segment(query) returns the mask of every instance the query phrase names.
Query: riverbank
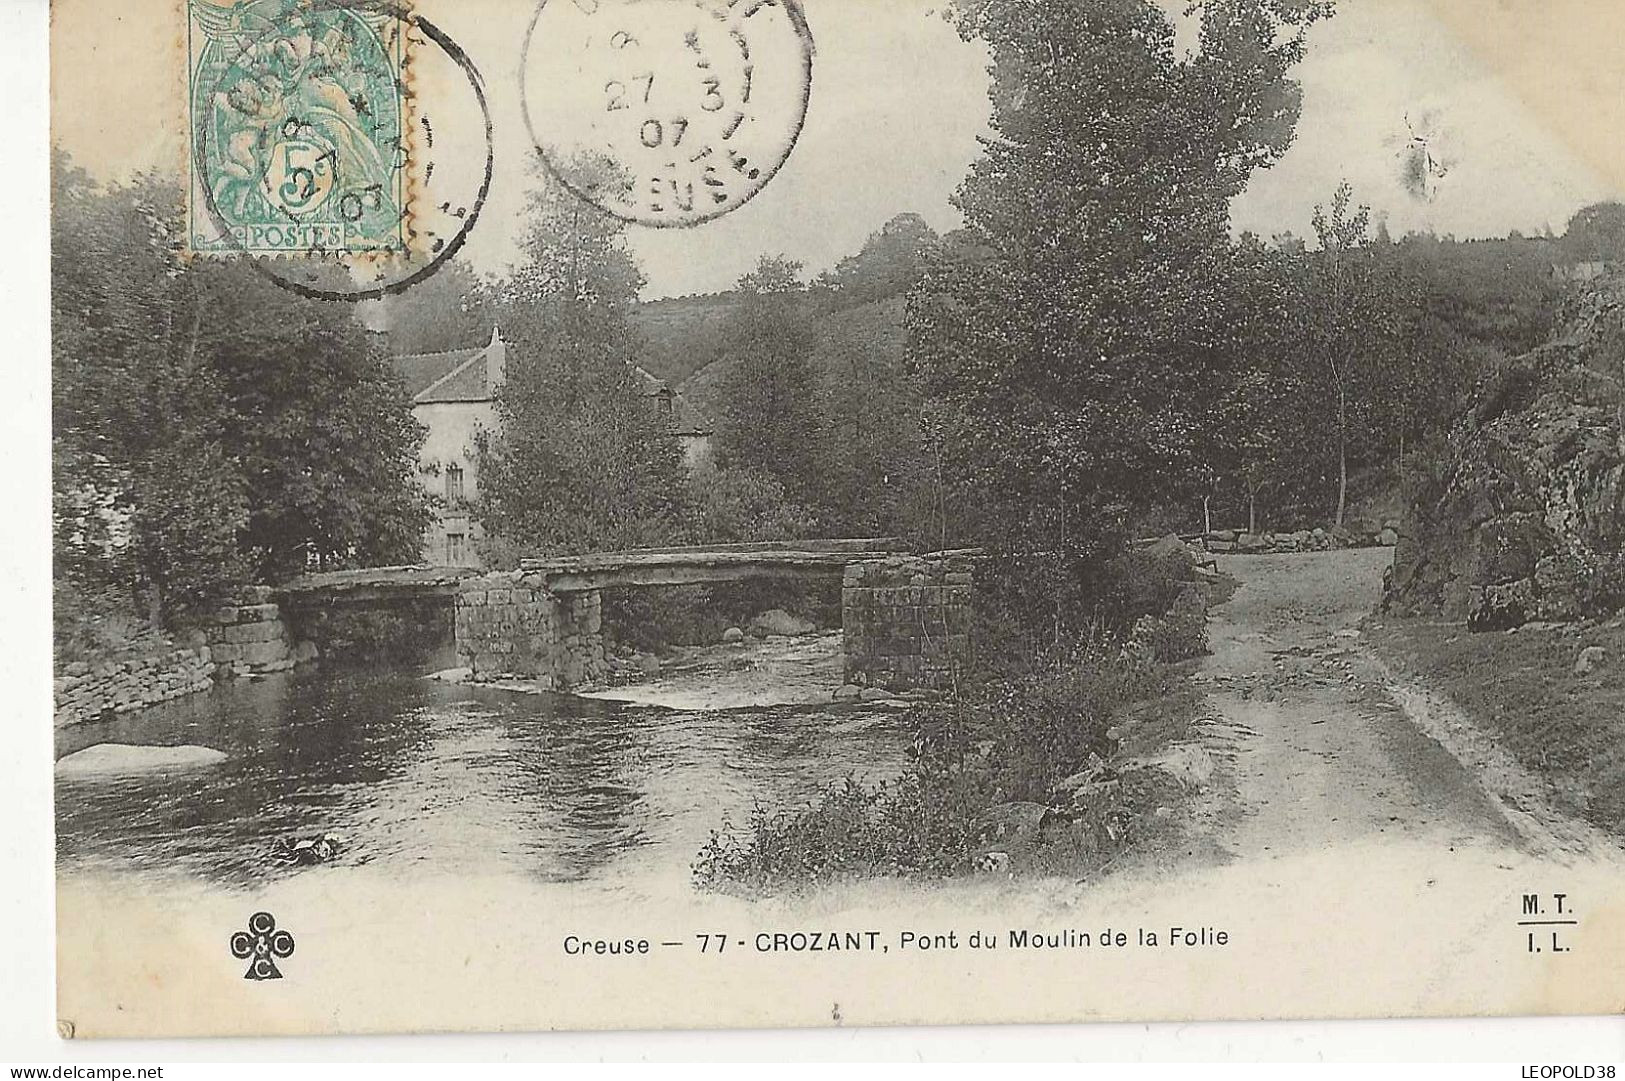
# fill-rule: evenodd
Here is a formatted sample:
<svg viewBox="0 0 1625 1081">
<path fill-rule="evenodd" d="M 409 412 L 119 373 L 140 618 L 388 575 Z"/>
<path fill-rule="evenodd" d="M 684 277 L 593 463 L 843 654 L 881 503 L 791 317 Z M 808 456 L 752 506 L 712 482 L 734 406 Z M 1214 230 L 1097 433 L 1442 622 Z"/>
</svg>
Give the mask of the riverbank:
<svg viewBox="0 0 1625 1081">
<path fill-rule="evenodd" d="M 312 641 L 297 641 L 267 586 L 245 586 L 183 634 L 184 645 L 166 631 L 130 614 L 128 601 L 112 591 L 87 596 L 60 582 L 55 589 L 54 724 L 58 727 L 133 713 L 208 690 L 229 679 L 258 679 L 315 660 L 319 651 Z"/>
<path fill-rule="evenodd" d="M 58 801 L 59 923 L 97 928 L 60 952 L 61 1018 L 80 1035 L 332 1032 L 742 1023 L 769 1025 L 1263 1017 L 1578 1013 L 1605 1009 L 1624 992 L 1617 957 L 1625 910 L 1606 904 L 1620 880 L 1618 858 L 1544 848 L 1521 837 L 1477 776 L 1415 728 L 1366 642 L 1386 552 L 1220 558 L 1242 586 L 1207 622 L 1211 653 L 1168 702 L 1122 732 L 1125 758 L 1159 757 L 1189 779 L 1166 815 L 1150 814 L 1137 842 L 1087 876 L 1061 864 L 1044 871 L 847 880 L 751 899 L 694 889 L 687 864 L 717 822 L 760 804 L 803 807 L 852 771 L 871 787 L 907 764 L 900 712 L 848 705 L 686 712 L 357 673 L 352 684 L 327 671 L 295 671 L 152 711 L 170 722 L 165 738 L 221 741 L 231 759 L 187 784 L 146 781 L 144 790 L 66 784 Z M 253 911 L 269 911 L 299 942 L 284 972 L 298 999 L 267 999 L 220 943 Z M 1529 956 L 1515 921 L 1532 889 L 1563 890 L 1586 905 L 1562 959 Z M 280 831 L 336 831 L 350 846 L 331 864 L 292 867 L 260 858 Z M 775 932 L 873 931 L 882 953 L 771 952 Z M 567 953 L 568 938 L 650 939 L 649 955 L 615 958 Z M 1089 948 L 1017 946 L 1009 934 L 1092 936 Z M 1171 942 L 1171 928 L 1226 933 L 1226 945 Z M 700 935 L 727 935 L 727 953 L 702 953 Z M 920 937 L 953 935 L 956 946 L 923 951 Z M 219 701 L 239 711 L 210 721 L 201 710 Z M 107 968 L 104 942 L 121 942 L 121 965 Z M 973 931 L 998 937 L 996 949 L 970 948 Z M 137 734 L 129 717 L 95 738 Z M 1126 935 L 1124 947 L 1098 945 L 1107 931 Z"/>
<path fill-rule="evenodd" d="M 839 882 L 898 876 L 937 880 L 979 873 L 1021 878 L 1048 875 L 1093 876 L 1151 838 L 1172 834 L 1182 805 L 1202 788 L 1214 770 L 1189 737 L 1201 700 L 1189 687 L 1193 658 L 1206 651 L 1206 606 L 1228 593 L 1228 582 L 1198 569 L 1195 557 L 1175 537 L 1134 555 L 1120 568 L 1140 587 L 1138 615 L 1126 640 L 1093 623 L 1041 646 L 1018 663 L 958 672 L 951 688 L 906 704 L 899 721 L 914 735 L 909 767 L 893 780 L 870 786 L 851 781 L 807 807 L 762 807 L 748 823 L 719 827 L 695 862 L 696 881 L 706 889 L 751 896 L 800 891 Z"/>
<path fill-rule="evenodd" d="M 1441 711 L 1454 712 L 1507 753 L 1541 791 L 1538 796 L 1565 814 L 1577 816 L 1617 838 L 1625 838 L 1625 620 L 1611 623 L 1528 623 L 1514 632 L 1470 632 L 1465 624 L 1402 620 L 1371 621 L 1369 639 L 1395 674 L 1441 691 L 1448 701 L 1437 704 Z M 1517 787 L 1530 787 L 1526 778 Z"/>
</svg>

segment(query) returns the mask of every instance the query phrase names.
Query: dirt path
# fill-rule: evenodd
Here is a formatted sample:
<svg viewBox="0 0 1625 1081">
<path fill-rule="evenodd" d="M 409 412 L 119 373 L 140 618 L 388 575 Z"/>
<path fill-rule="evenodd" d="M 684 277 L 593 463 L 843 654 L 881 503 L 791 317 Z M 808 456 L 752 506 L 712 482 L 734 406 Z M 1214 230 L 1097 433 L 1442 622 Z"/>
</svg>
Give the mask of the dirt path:
<svg viewBox="0 0 1625 1081">
<path fill-rule="evenodd" d="M 1232 558 L 1221 561 L 1221 569 L 1242 583 L 1232 599 L 1215 610 L 1209 627 L 1212 655 L 1196 678 L 1207 690 L 1212 714 L 1203 727 L 1203 743 L 1219 763 L 1220 790 L 1209 803 L 1212 840 L 1236 858 L 1251 859 L 1376 840 L 1417 842 L 1441 851 L 1470 846 L 1533 852 L 1590 848 L 1593 839 L 1572 822 L 1542 806 L 1539 787 L 1523 777 L 1441 700 L 1420 688 L 1399 685 L 1361 639 L 1357 624 L 1375 605 L 1391 549 Z"/>
</svg>

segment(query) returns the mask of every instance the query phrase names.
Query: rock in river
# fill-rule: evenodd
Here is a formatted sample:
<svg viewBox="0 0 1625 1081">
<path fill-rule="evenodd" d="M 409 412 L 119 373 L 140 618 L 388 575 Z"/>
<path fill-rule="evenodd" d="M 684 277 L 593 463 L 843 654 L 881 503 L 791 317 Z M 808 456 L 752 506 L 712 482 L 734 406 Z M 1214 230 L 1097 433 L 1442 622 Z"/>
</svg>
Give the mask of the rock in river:
<svg viewBox="0 0 1625 1081">
<path fill-rule="evenodd" d="M 1590 675 L 1607 660 L 1607 650 L 1600 646 L 1592 645 L 1584 648 L 1580 653 L 1573 668 L 1574 674 L 1578 676 Z"/>
<path fill-rule="evenodd" d="M 56 762 L 56 774 L 60 777 L 91 778 L 202 768 L 223 762 L 228 756 L 220 751 L 196 745 L 160 746 L 103 743 L 94 745 L 64 757 Z"/>
<path fill-rule="evenodd" d="M 810 621 L 793 616 L 781 609 L 771 609 L 756 616 L 749 622 L 752 633 L 764 636 L 771 635 L 797 636 L 810 633 L 816 630 L 816 626 Z"/>
</svg>

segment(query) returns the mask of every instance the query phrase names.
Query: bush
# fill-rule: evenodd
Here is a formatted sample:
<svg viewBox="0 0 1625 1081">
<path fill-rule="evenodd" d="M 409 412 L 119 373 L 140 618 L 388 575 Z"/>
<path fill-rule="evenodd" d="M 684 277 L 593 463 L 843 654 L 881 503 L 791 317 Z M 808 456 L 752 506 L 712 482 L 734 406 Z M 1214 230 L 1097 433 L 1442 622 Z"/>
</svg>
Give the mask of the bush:
<svg viewBox="0 0 1625 1081">
<path fill-rule="evenodd" d="M 1096 605 L 1098 615 L 1112 631 L 1126 635 L 1146 616 L 1160 616 L 1171 611 L 1192 578 L 1192 560 L 1181 545 L 1178 550 L 1157 547 L 1131 549 L 1120 554 L 1108 563 L 1103 577 L 1106 583 Z"/>
<path fill-rule="evenodd" d="M 812 513 L 790 499 L 780 481 L 764 471 L 740 466 L 720 469 L 707 459 L 689 478 L 689 520 L 685 528 L 695 541 L 700 543 L 790 539 L 812 535 L 818 526 Z"/>
<path fill-rule="evenodd" d="M 1130 646 L 1143 648 L 1151 660 L 1163 663 L 1175 663 L 1204 655 L 1209 651 L 1206 630 L 1206 603 L 1200 591 L 1188 583 L 1182 586 L 1169 611 L 1161 615 L 1143 615 L 1136 622 L 1130 637 Z"/>
<path fill-rule="evenodd" d="M 802 886 L 886 875 L 944 877 L 971 868 L 976 842 L 973 823 L 988 802 L 984 779 L 966 772 L 911 772 L 893 781 L 868 788 L 850 779 L 808 808 L 772 814 L 758 807 L 744 831 L 715 831 L 694 862 L 695 877 L 702 886 L 722 892 L 772 894 Z"/>
<path fill-rule="evenodd" d="M 1077 639 L 1021 677 L 991 681 L 969 690 L 965 697 L 932 701 L 915 706 L 906 717 L 916 732 L 913 764 L 898 780 L 867 788 L 850 780 L 807 808 L 771 813 L 758 808 L 745 828 L 715 832 L 694 863 L 695 878 L 704 888 L 761 894 L 867 876 L 941 877 L 973 871 L 993 808 L 1015 802 L 1048 803 L 1058 781 L 1113 753 L 1116 744 L 1106 733 L 1118 709 L 1163 688 L 1158 671 L 1122 656 L 1103 634 Z M 1101 805 L 1097 814 L 1121 816 L 1121 807 Z M 1114 826 L 1103 835 L 1122 836 Z"/>
<path fill-rule="evenodd" d="M 917 704 L 904 716 L 915 732 L 913 760 L 900 779 L 869 788 L 850 781 L 808 807 L 776 812 L 758 809 L 746 826 L 715 832 L 694 863 L 695 878 L 704 889 L 761 894 L 875 874 L 936 877 L 970 872 L 994 839 L 989 825 L 1014 807 L 1048 807 L 1058 796 L 1060 781 L 1110 760 L 1120 750 L 1110 731 L 1130 704 L 1154 714 L 1172 710 L 1175 729 L 1189 723 L 1190 705 L 1171 694 L 1172 676 L 1159 662 L 1179 662 L 1207 651 L 1205 593 L 1190 580 L 1192 559 L 1180 544 L 1155 548 L 1125 553 L 1107 563 L 1051 554 L 995 554 L 979 572 L 975 634 L 977 655 L 951 695 Z M 1149 770 L 1080 809 L 1064 796 L 1066 829 L 1044 839 L 1018 857 L 1026 867 L 1072 871 L 1108 858 L 1129 843 L 1132 825 L 1146 809 L 1166 800 Z"/>
</svg>

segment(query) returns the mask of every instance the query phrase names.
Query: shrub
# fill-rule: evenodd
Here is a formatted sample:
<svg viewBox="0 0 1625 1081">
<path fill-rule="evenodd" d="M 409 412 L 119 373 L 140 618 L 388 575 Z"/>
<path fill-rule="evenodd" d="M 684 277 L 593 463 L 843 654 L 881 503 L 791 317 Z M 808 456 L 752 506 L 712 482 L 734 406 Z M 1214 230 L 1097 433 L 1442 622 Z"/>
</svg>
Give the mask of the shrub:
<svg viewBox="0 0 1625 1081">
<path fill-rule="evenodd" d="M 930 701 L 913 707 L 907 718 L 916 731 L 913 763 L 899 779 L 867 788 L 851 780 L 808 807 L 772 813 L 759 808 L 742 830 L 723 829 L 714 833 L 694 864 L 695 878 L 705 889 L 770 894 L 802 886 L 877 875 L 940 877 L 972 871 L 992 807 L 1019 801 L 1047 804 L 1058 782 L 1093 759 L 1110 757 L 1115 743 L 1106 733 L 1118 708 L 1162 688 L 1157 671 L 1115 655 L 1110 639 L 1099 633 L 1076 640 L 1020 677 L 985 682 L 958 698 Z M 1098 815 L 1122 817 L 1122 807 L 1101 805 Z M 1120 836 L 1115 826 L 1104 834 Z"/>
<path fill-rule="evenodd" d="M 817 528 L 812 513 L 793 501 L 777 478 L 763 471 L 738 465 L 723 470 L 707 459 L 689 478 L 689 501 L 687 531 L 697 542 L 790 539 L 811 535 Z"/>
<path fill-rule="evenodd" d="M 1171 701 L 1169 672 L 1157 663 L 1183 660 L 1206 651 L 1205 594 L 1189 580 L 1191 560 L 1182 548 L 1127 553 L 1110 562 L 1104 587 L 1086 559 L 1047 555 L 994 555 L 979 578 L 975 660 L 951 695 L 917 704 L 904 716 L 915 732 L 913 760 L 899 779 L 869 788 L 851 781 L 804 808 L 774 812 L 758 808 L 746 826 L 715 832 L 694 863 L 695 878 L 704 889 L 760 894 L 872 875 L 938 877 L 969 872 L 986 848 L 988 826 L 1008 804 L 1049 805 L 1064 779 L 1110 759 L 1118 750 L 1111 728 L 1128 705 L 1157 695 Z M 1023 866 L 1054 869 L 1096 865 L 1129 843 L 1131 824 L 1165 797 L 1148 778 L 1114 787 L 1112 795 L 1063 812 L 1066 828 L 1022 852 Z"/>
<path fill-rule="evenodd" d="M 1143 615 L 1136 622 L 1130 637 L 1130 646 L 1143 648 L 1151 660 L 1163 663 L 1176 663 L 1206 654 L 1208 650 L 1206 627 L 1206 602 L 1195 586 L 1187 583 L 1181 589 L 1168 612 L 1160 615 Z"/>
<path fill-rule="evenodd" d="M 1109 628 L 1120 634 L 1128 634 L 1144 616 L 1160 616 L 1171 611 L 1191 578 L 1191 558 L 1182 550 L 1142 549 L 1127 550 L 1110 561 L 1104 576 L 1106 585 L 1096 603 L 1096 612 Z"/>
<path fill-rule="evenodd" d="M 850 779 L 807 808 L 770 813 L 758 807 L 744 831 L 722 830 L 714 832 L 694 863 L 694 874 L 702 886 L 723 892 L 771 894 L 806 885 L 885 875 L 943 877 L 971 869 L 976 841 L 973 822 L 988 802 L 983 778 L 961 772 L 914 772 L 869 788 Z"/>
</svg>

